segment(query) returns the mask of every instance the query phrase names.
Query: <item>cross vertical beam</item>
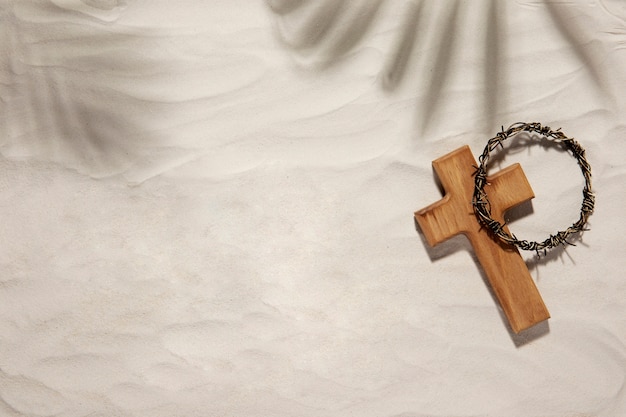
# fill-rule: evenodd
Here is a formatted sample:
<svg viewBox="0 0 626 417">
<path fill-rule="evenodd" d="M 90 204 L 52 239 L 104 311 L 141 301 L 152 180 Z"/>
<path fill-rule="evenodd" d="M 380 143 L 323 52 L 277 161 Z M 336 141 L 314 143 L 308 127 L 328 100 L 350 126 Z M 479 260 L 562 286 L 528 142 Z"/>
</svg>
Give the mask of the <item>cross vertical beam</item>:
<svg viewBox="0 0 626 417">
<path fill-rule="evenodd" d="M 474 187 L 473 173 L 477 164 L 468 146 L 464 146 L 434 161 L 433 167 L 445 191 L 444 198 L 415 213 L 415 217 L 429 244 L 434 246 L 458 234 L 464 234 L 469 240 L 513 331 L 517 333 L 549 318 L 549 313 L 517 248 L 495 239 L 478 221 L 474 213 L 472 202 Z M 489 177 L 485 187 L 491 206 L 493 218 L 503 223 L 504 211 L 533 198 L 534 194 L 519 164 L 514 164 Z"/>
</svg>

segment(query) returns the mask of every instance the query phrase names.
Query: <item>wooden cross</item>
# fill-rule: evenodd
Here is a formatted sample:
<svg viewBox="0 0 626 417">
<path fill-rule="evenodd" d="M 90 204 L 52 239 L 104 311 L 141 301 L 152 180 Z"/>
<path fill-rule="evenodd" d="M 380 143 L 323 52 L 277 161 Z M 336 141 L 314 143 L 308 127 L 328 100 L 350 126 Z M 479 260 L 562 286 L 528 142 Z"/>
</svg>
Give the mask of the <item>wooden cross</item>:
<svg viewBox="0 0 626 417">
<path fill-rule="evenodd" d="M 469 147 L 465 146 L 433 161 L 433 167 L 445 191 L 443 199 L 415 213 L 415 217 L 429 244 L 434 246 L 458 234 L 465 234 L 469 240 L 513 331 L 517 333 L 549 318 L 549 313 L 517 248 L 497 240 L 479 223 L 474 213 L 472 202 L 474 187 L 474 179 L 473 174 L 477 165 Z M 485 190 L 491 205 L 492 217 L 503 224 L 504 211 L 533 198 L 534 194 L 519 164 L 514 164 L 489 177 Z"/>
</svg>

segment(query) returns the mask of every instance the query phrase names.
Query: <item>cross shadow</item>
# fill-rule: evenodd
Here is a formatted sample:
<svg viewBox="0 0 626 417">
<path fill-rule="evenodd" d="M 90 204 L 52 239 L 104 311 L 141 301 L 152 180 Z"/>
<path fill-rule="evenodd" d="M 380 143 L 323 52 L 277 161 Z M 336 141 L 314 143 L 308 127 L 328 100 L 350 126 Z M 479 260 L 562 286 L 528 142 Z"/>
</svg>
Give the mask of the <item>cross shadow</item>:
<svg viewBox="0 0 626 417">
<path fill-rule="evenodd" d="M 431 261 L 435 262 L 445 257 L 458 252 L 464 252 L 468 253 L 474 262 L 476 267 L 479 272 L 484 283 L 487 288 L 495 306 L 497 306 L 497 310 L 501 320 L 507 330 L 514 345 L 519 348 L 540 338 L 548 334 L 550 330 L 548 320 L 544 321 L 537 324 L 528 329 L 524 330 L 517 334 L 512 330 L 487 277 L 480 263 L 475 255 L 470 242 L 464 235 L 457 235 L 445 241 L 434 247 L 430 246 L 416 221 L 414 220 L 415 227 Z"/>
<path fill-rule="evenodd" d="M 487 288 L 495 306 L 497 306 L 497 310 L 501 320 L 507 330 L 512 341 L 515 347 L 519 348 L 540 338 L 548 334 L 550 330 L 548 320 L 544 321 L 537 324 L 528 329 L 524 330 L 517 334 L 512 330 L 487 277 L 480 263 L 475 255 L 470 242 L 464 235 L 457 235 L 433 247 L 428 244 L 424 235 L 416 221 L 414 221 L 415 227 L 431 261 L 435 262 L 445 257 L 458 252 L 465 252 L 469 254 L 481 276 L 484 283 Z"/>
</svg>

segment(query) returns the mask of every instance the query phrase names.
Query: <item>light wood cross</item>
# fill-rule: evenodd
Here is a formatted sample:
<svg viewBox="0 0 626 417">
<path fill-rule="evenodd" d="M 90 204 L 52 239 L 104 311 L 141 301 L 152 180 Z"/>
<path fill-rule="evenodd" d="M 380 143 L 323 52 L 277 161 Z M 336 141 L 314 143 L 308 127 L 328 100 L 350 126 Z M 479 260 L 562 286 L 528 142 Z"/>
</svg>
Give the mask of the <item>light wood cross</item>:
<svg viewBox="0 0 626 417">
<path fill-rule="evenodd" d="M 524 261 L 515 247 L 497 240 L 479 223 L 474 213 L 472 202 L 474 187 L 474 179 L 473 174 L 477 165 L 469 147 L 465 146 L 433 161 L 433 167 L 445 191 L 443 199 L 415 213 L 415 217 L 429 244 L 434 246 L 458 234 L 465 234 L 469 240 L 513 331 L 517 333 L 549 318 L 549 313 L 537 289 Z M 534 194 L 519 164 L 514 164 L 489 177 L 485 190 L 491 205 L 492 217 L 503 224 L 504 211 L 533 198 Z"/>
</svg>

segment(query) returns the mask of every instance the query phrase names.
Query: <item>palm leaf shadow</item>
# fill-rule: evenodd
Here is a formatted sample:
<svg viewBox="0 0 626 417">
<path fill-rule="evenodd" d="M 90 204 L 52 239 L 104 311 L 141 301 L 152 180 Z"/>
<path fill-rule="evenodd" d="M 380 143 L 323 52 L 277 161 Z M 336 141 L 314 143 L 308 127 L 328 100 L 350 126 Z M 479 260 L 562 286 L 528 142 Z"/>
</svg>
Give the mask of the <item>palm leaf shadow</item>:
<svg viewBox="0 0 626 417">
<path fill-rule="evenodd" d="M 484 90 L 485 104 L 485 112 L 489 131 L 495 131 L 497 124 L 496 118 L 498 110 L 500 89 L 500 79 L 503 75 L 502 65 L 498 65 L 501 59 L 502 51 L 501 39 L 502 33 L 500 9 L 498 7 L 498 0 L 491 0 L 490 5 L 487 10 L 487 30 L 485 40 Z"/>
<path fill-rule="evenodd" d="M 441 104 L 441 97 L 450 76 L 452 62 L 457 49 L 462 46 L 457 30 L 462 23 L 460 8 L 471 6 L 458 0 L 443 2 L 428 2 L 424 0 L 414 0 L 405 2 L 404 18 L 398 29 L 388 57 L 381 67 L 381 83 L 383 88 L 389 91 L 397 89 L 408 74 L 419 50 L 415 45 L 425 36 L 424 29 L 438 31 L 435 37 L 436 47 L 432 69 L 425 68 L 423 63 L 419 61 L 424 76 L 421 81 L 425 86 L 425 94 L 421 97 L 419 120 L 419 128 L 423 134 L 431 128 Z M 266 0 L 277 20 L 279 36 L 285 44 L 300 53 L 316 56 L 314 61 L 316 68 L 326 68 L 338 62 L 362 41 L 375 22 L 384 0 L 361 1 L 341 0 L 327 0 L 321 3 L 304 0 Z M 486 10 L 483 23 L 485 28 L 482 60 L 483 64 L 483 106 L 486 122 L 490 131 L 500 124 L 495 121 L 502 110 L 502 86 L 507 85 L 506 68 L 502 61 L 506 54 L 503 39 L 506 27 L 506 3 L 495 0 L 483 0 Z M 585 41 L 584 32 L 578 23 L 580 19 L 570 19 L 569 13 L 562 13 L 561 7 L 548 1 L 545 7 L 555 26 L 572 48 L 598 89 L 606 93 L 606 81 L 596 51 Z M 443 8 L 432 27 L 427 27 L 427 15 L 424 11 L 424 5 Z M 294 30 L 288 31 L 284 29 L 293 14 L 308 14 Z"/>
<path fill-rule="evenodd" d="M 444 14 L 444 23 L 441 27 L 439 37 L 441 40 L 436 52 L 436 56 L 424 101 L 424 110 L 422 113 L 420 126 L 422 133 L 426 132 L 430 125 L 433 116 L 438 109 L 443 88 L 447 80 L 451 67 L 451 61 L 454 49 L 455 43 L 459 2 L 455 1 L 450 4 L 449 9 Z"/>
<path fill-rule="evenodd" d="M 392 90 L 396 89 L 404 77 L 407 67 L 412 56 L 416 41 L 419 35 L 418 30 L 420 26 L 420 19 L 423 15 L 423 2 L 409 3 L 403 24 L 402 24 L 400 33 L 393 52 L 383 72 L 383 87 L 388 90 Z"/>
</svg>

